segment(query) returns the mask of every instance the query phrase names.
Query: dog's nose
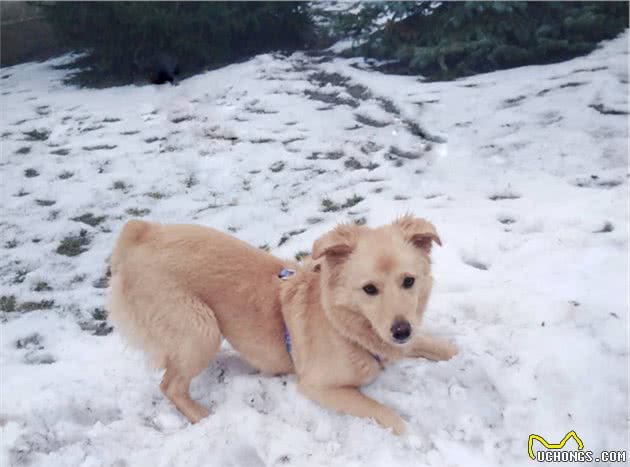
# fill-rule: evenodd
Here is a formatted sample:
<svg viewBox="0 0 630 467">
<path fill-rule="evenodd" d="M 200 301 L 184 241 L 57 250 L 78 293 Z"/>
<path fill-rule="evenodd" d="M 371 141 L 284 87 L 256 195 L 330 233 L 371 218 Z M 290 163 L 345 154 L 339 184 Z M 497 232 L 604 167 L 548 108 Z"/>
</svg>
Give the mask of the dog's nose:
<svg viewBox="0 0 630 467">
<path fill-rule="evenodd" d="M 410 337 L 411 333 L 411 326 L 409 322 L 405 320 L 396 320 L 392 325 L 390 330 L 393 338 L 396 342 L 401 343 L 405 342 Z"/>
</svg>

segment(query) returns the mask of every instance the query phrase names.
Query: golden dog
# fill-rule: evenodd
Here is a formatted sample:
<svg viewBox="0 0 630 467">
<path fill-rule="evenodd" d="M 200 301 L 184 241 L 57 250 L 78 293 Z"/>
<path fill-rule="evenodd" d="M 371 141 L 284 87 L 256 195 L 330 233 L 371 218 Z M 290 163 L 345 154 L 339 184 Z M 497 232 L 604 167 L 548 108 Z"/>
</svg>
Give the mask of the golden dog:
<svg viewBox="0 0 630 467">
<path fill-rule="evenodd" d="M 207 409 L 191 399 L 189 389 L 190 381 L 208 366 L 218 351 L 223 335 L 246 361 L 264 373 L 275 374 L 296 373 L 299 391 L 323 406 L 360 417 L 371 418 L 398 434 L 405 432 L 405 422 L 394 411 L 362 394 L 358 388 L 374 379 L 387 363 L 405 357 L 423 357 L 435 360 L 448 359 L 458 352 L 454 345 L 423 334 L 417 329 L 425 310 L 432 286 L 430 254 L 432 242 L 442 244 L 433 224 L 407 214 L 389 225 L 377 228 L 343 224 L 315 241 L 311 258 L 300 264 L 281 260 L 233 237 L 210 228 L 191 225 L 163 225 L 134 220 L 125 225 L 113 252 L 111 290 L 108 308 L 110 319 L 129 341 L 145 350 L 157 367 L 166 369 L 159 388 L 193 424 L 209 414 Z"/>
</svg>

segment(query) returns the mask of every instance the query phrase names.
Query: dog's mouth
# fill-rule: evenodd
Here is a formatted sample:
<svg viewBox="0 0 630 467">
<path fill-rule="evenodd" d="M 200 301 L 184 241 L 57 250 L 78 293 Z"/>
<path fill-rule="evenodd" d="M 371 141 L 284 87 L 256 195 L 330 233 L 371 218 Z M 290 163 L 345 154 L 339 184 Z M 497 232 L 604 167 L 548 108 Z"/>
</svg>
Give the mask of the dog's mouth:
<svg viewBox="0 0 630 467">
<path fill-rule="evenodd" d="M 404 338 L 397 338 L 393 337 L 391 338 L 391 342 L 399 346 L 403 346 L 408 343 L 411 339 L 411 335 L 408 336 Z"/>
</svg>

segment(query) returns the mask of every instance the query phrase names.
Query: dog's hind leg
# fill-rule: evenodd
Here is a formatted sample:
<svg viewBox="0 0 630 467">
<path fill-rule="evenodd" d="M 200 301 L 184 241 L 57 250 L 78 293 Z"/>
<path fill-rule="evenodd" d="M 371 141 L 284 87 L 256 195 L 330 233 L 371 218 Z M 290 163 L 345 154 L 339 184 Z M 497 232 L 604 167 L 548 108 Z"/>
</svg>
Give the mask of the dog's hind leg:
<svg viewBox="0 0 630 467">
<path fill-rule="evenodd" d="M 211 309 L 196 298 L 187 298 L 183 305 L 180 301 L 179 306 L 186 307 L 178 315 L 178 319 L 188 321 L 183 325 L 175 326 L 177 331 L 170 337 L 170 351 L 163 357 L 166 369 L 160 387 L 163 394 L 172 401 L 179 411 L 192 423 L 196 423 L 209 414 L 208 410 L 191 398 L 189 390 L 191 380 L 205 369 L 220 349 L 221 335 L 218 323 Z"/>
</svg>

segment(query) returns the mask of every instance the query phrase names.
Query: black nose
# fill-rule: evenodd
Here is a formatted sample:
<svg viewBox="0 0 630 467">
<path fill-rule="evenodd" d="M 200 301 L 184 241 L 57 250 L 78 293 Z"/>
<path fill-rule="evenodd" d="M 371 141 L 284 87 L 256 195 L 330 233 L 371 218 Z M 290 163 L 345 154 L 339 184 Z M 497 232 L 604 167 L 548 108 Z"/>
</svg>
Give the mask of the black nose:
<svg viewBox="0 0 630 467">
<path fill-rule="evenodd" d="M 411 333 L 411 326 L 409 322 L 405 320 L 396 320 L 392 325 L 390 330 L 392 336 L 394 340 L 400 343 L 404 342 L 410 337 Z"/>
</svg>

